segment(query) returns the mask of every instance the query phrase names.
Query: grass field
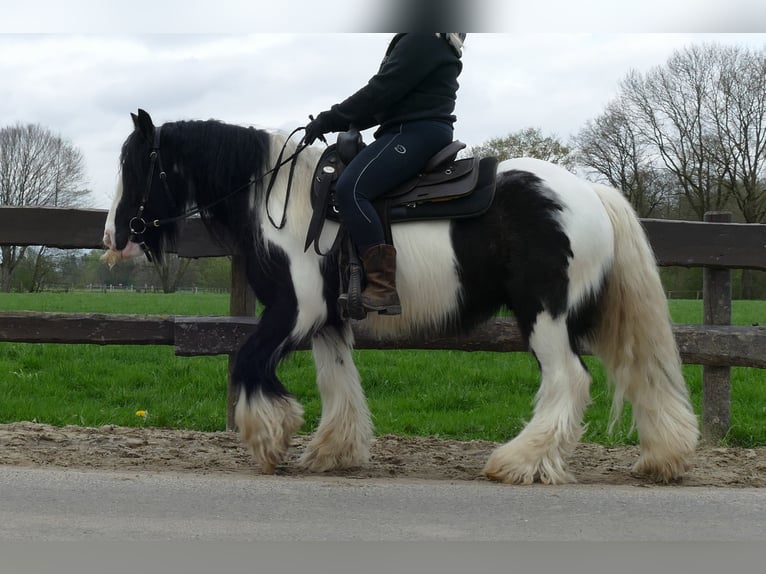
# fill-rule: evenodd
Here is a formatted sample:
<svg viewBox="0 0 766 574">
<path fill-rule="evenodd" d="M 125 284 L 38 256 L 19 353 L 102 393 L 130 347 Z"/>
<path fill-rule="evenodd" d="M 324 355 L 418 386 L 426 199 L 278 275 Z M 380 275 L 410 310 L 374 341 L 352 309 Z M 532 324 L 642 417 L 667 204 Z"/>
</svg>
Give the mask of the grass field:
<svg viewBox="0 0 766 574">
<path fill-rule="evenodd" d="M 0 423 L 29 420 L 52 424 L 150 426 L 204 430 L 225 429 L 227 357 L 175 357 L 172 347 L 29 344 L 1 343 L 0 348 Z M 470 353 L 451 351 L 382 351 L 360 350 L 354 352 L 378 433 L 473 439 L 505 440 L 517 433 L 532 413 L 532 401 L 538 385 L 538 367 L 529 353 Z M 208 315 L 228 314 L 228 294 L 95 293 L 0 294 L 0 310 L 11 310 Z M 725 443 L 740 446 L 766 445 L 766 370 L 736 368 L 732 370 L 732 428 Z M 610 398 L 599 362 L 589 357 L 585 359 L 594 376 L 593 403 L 586 416 L 588 427 L 584 440 L 606 444 L 634 443 L 637 437 L 630 433 L 629 408 L 612 436 L 607 433 Z M 321 410 L 315 386 L 313 360 L 308 352 L 297 352 L 279 367 L 279 376 L 307 409 L 304 433 L 313 431 Z M 734 301 L 733 324 L 766 324 L 766 302 Z M 673 319 L 679 323 L 701 323 L 702 301 L 674 300 L 670 302 Z M 701 366 L 684 366 L 696 411 L 700 411 Z"/>
</svg>

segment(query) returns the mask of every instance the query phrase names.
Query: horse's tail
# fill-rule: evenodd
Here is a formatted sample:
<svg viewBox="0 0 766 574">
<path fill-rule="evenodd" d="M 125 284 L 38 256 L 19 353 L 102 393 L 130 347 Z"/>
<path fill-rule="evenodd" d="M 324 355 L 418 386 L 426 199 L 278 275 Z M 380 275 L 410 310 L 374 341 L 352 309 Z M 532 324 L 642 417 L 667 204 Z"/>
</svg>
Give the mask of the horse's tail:
<svg viewBox="0 0 766 574">
<path fill-rule="evenodd" d="M 667 482 L 682 475 L 695 449 L 699 435 L 697 420 L 690 403 L 688 390 L 682 374 L 680 355 L 673 334 L 666 299 L 653 252 L 638 218 L 627 200 L 614 188 L 594 184 L 594 188 L 605 207 L 614 229 L 615 249 L 613 266 L 608 277 L 601 314 L 591 346 L 606 368 L 614 389 L 610 431 L 620 415 L 624 399 L 628 399 L 633 405 L 633 420 L 639 431 L 642 454 L 634 470 Z"/>
</svg>

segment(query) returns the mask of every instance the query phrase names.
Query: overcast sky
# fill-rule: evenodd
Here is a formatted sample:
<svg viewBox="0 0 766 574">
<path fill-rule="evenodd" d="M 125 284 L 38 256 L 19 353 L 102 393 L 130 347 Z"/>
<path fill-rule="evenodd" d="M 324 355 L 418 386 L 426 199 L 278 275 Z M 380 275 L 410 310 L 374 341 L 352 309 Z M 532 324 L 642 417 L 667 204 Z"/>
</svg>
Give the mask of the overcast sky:
<svg viewBox="0 0 766 574">
<path fill-rule="evenodd" d="M 94 207 L 107 208 L 115 186 L 119 148 L 132 128 L 129 113 L 140 107 L 150 112 L 156 123 L 184 119 L 219 119 L 227 122 L 289 131 L 364 85 L 377 68 L 392 33 L 344 33 L 349 29 L 376 29 L 366 21 L 381 5 L 357 0 L 348 19 L 318 25 L 327 14 L 316 18 L 316 6 L 330 7 L 343 2 L 286 0 L 144 1 L 121 2 L 119 9 L 104 0 L 25 0 L 0 0 L 0 126 L 38 123 L 77 146 L 84 154 Z M 729 0 L 726 17 L 714 18 L 716 2 L 676 0 L 670 17 L 658 20 L 657 14 L 667 2 L 645 1 L 638 13 L 615 12 L 620 0 L 570 2 L 473 0 L 484 9 L 474 28 L 494 31 L 468 34 L 458 96 L 456 137 L 471 146 L 531 126 L 566 140 L 597 115 L 617 92 L 619 82 L 632 69 L 643 71 L 664 63 L 673 52 L 696 43 L 740 44 L 757 49 L 766 49 L 766 34 L 756 32 L 766 24 L 766 10 L 759 1 Z M 699 18 L 690 21 L 677 10 L 694 6 Z M 286 18 L 285 7 L 290 6 L 294 17 Z M 573 4 L 585 9 L 568 14 Z"/>
</svg>

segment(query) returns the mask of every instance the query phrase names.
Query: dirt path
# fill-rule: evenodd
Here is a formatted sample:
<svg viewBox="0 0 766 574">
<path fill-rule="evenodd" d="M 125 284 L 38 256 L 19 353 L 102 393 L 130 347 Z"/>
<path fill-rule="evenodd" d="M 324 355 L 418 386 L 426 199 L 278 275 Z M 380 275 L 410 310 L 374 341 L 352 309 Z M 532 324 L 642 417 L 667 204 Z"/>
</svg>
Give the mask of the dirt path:
<svg viewBox="0 0 766 574">
<path fill-rule="evenodd" d="M 149 428 L 132 428 L 108 426 L 98 428 L 62 427 L 23 422 L 0 425 L 0 464 L 33 467 L 67 467 L 81 469 L 130 470 L 188 472 L 205 474 L 222 473 L 254 474 L 260 472 L 235 432 L 210 433 Z M 371 462 L 367 467 L 333 474 L 352 478 L 393 477 L 444 480 L 483 480 L 481 470 L 487 457 L 496 444 L 488 441 L 463 442 L 443 439 L 381 436 L 373 444 Z M 766 487 L 766 448 L 744 449 L 701 447 L 695 457 L 694 466 L 682 483 L 686 486 Z M 592 444 L 581 444 L 571 462 L 572 470 L 580 483 L 646 485 L 646 481 L 631 475 L 630 470 L 638 455 L 637 447 L 608 447 Z M 294 439 L 288 462 L 276 470 L 279 475 L 298 476 L 304 474 L 296 463 L 309 438 L 299 436 Z"/>
</svg>

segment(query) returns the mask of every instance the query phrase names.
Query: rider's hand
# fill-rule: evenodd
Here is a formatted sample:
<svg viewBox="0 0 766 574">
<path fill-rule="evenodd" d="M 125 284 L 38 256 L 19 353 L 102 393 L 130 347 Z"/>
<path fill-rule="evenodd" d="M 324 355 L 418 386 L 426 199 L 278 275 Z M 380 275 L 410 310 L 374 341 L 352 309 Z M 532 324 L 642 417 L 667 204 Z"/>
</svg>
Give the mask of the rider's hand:
<svg viewBox="0 0 766 574">
<path fill-rule="evenodd" d="M 315 140 L 319 139 L 326 143 L 326 139 L 322 135 L 331 131 L 328 126 L 328 117 L 327 112 L 322 112 L 305 127 L 305 133 L 303 141 L 307 145 L 311 145 Z"/>
</svg>

